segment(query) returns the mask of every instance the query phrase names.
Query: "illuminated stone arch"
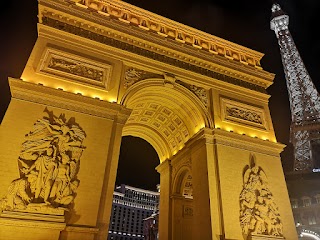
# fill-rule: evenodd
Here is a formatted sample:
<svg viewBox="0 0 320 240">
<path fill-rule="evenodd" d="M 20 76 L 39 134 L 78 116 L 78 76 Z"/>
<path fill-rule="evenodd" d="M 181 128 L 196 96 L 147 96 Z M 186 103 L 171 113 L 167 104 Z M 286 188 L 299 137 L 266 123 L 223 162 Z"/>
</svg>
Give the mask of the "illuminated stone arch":
<svg viewBox="0 0 320 240">
<path fill-rule="evenodd" d="M 296 232 L 282 169 L 280 154 L 285 146 L 277 142 L 273 128 L 268 105 L 270 97 L 265 90 L 273 83 L 274 74 L 263 70 L 259 63 L 263 54 L 138 8 L 122 1 L 108 0 L 40 0 L 39 5 L 38 38 L 20 79 L 8 78 L 12 97 L 5 116 L 1 123 L 0 140 L 0 165 L 4 166 L 0 174 L 0 197 L 7 193 L 6 186 L 19 177 L 17 160 L 20 156 L 20 147 L 30 126 L 39 126 L 37 120 L 42 119 L 45 106 L 54 112 L 54 116 L 65 116 L 76 124 L 68 125 L 73 132 L 78 124 L 87 136 L 82 142 L 85 149 L 81 157 L 81 167 L 76 179 L 81 182 L 75 195 L 72 211 L 65 217 L 63 208 L 56 211 L 36 205 L 41 211 L 0 214 L 0 231 L 4 239 L 46 239 L 51 240 L 90 239 L 105 240 L 107 236 L 122 137 L 129 135 L 139 137 L 149 142 L 157 152 L 161 163 L 156 168 L 160 176 L 161 195 L 159 206 L 159 240 L 230 239 L 243 239 L 243 232 L 239 223 L 239 195 L 243 188 L 242 168 L 247 165 L 247 154 L 252 151 L 259 160 L 259 165 L 268 175 L 268 184 L 273 190 L 273 195 L 283 219 L 283 236 L 287 239 L 297 239 Z M 27 182 L 23 179 L 11 185 L 9 193 L 17 197 L 18 204 Z M 180 196 L 192 172 L 193 199 Z M 57 127 L 56 121 L 50 121 L 49 132 Z M 50 134 L 44 133 L 39 140 L 49 140 Z M 284 239 L 265 235 L 263 239 Z M 253 240 L 262 239 L 258 234 Z M 79 150 L 70 156 L 79 155 Z"/>
<path fill-rule="evenodd" d="M 167 82 L 163 79 L 147 79 L 136 83 L 127 89 L 122 99 L 121 104 L 133 110 L 123 130 L 123 136 L 131 135 L 142 138 L 149 142 L 154 148 L 158 154 L 160 162 L 170 158 L 183 148 L 188 140 L 202 128 L 211 128 L 213 124 L 205 105 L 201 101 L 195 94 L 185 87 L 175 82 Z"/>
</svg>

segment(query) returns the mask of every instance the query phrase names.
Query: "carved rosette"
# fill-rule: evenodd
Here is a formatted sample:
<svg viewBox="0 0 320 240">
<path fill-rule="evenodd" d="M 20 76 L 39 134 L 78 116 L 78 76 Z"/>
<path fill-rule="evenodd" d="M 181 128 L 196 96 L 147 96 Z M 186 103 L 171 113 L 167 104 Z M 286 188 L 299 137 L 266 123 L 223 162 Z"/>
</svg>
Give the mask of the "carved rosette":
<svg viewBox="0 0 320 240">
<path fill-rule="evenodd" d="M 74 118 L 66 120 L 63 113 L 58 117 L 46 108 L 44 111 L 48 116 L 37 120 L 33 126 L 33 128 L 25 137 L 21 152 L 18 158 L 18 164 L 21 177 L 11 182 L 6 195 L 1 201 L 1 210 L 11 210 L 42 211 L 53 213 L 59 209 L 69 208 L 75 197 L 77 188 L 80 182 L 77 177 L 80 165 L 80 160 L 84 147 L 82 143 L 86 135 L 80 126 L 76 123 Z"/>
<path fill-rule="evenodd" d="M 250 156 L 250 164 L 245 167 L 243 173 L 243 188 L 240 194 L 240 223 L 245 239 L 251 239 L 250 237 L 254 235 L 272 236 L 282 238 L 283 236 L 283 229 L 280 215 L 272 194 L 269 188 L 266 174 L 261 167 L 257 166 L 254 155 Z"/>
</svg>

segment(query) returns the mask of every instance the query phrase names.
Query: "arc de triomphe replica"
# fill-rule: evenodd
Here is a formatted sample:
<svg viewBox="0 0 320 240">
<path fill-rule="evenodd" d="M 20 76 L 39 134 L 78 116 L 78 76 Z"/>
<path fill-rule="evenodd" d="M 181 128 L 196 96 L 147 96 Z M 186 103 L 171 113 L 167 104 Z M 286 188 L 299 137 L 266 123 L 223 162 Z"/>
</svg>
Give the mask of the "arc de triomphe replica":
<svg viewBox="0 0 320 240">
<path fill-rule="evenodd" d="M 157 170 L 160 174 L 160 213 L 159 232 L 160 240 L 263 239 L 297 239 L 294 223 L 280 158 L 284 145 L 277 142 L 273 128 L 268 105 L 269 96 L 265 90 L 273 83 L 274 74 L 264 71 L 260 64 L 263 54 L 181 24 L 117 0 L 39 0 L 38 38 L 20 79 L 9 78 L 12 99 L 0 127 L 0 194 L 1 200 L 0 239 L 67 240 L 105 240 L 107 236 L 121 140 L 122 136 L 132 135 L 146 140 L 155 148 L 160 160 Z"/>
</svg>

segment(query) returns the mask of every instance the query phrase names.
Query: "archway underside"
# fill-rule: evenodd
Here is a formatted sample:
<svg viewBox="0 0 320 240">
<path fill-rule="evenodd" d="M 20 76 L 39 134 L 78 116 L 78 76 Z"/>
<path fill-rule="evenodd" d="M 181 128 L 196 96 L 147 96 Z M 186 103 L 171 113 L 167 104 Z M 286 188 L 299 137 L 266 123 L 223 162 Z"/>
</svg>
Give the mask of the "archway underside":
<svg viewBox="0 0 320 240">
<path fill-rule="evenodd" d="M 171 157 L 184 147 L 186 142 L 196 133 L 202 128 L 205 127 L 205 120 L 201 111 L 196 102 L 199 101 L 192 96 L 187 96 L 176 90 L 171 88 L 167 88 L 163 86 L 155 86 L 145 87 L 144 88 L 133 92 L 133 94 L 129 95 L 125 101 L 124 105 L 133 110 L 123 130 L 123 136 L 127 136 L 129 135 L 142 138 L 149 142 L 154 148 L 158 154 L 160 161 L 161 162 Z"/>
</svg>

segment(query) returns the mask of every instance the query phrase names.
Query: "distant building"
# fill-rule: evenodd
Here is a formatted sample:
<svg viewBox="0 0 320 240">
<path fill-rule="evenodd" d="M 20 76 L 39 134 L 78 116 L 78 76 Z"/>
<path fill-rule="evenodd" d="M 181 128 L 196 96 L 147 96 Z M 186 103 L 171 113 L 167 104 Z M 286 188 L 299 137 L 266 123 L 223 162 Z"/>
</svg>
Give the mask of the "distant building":
<svg viewBox="0 0 320 240">
<path fill-rule="evenodd" d="M 299 236 L 302 239 L 313 239 L 320 240 L 320 177 L 320 173 L 302 173 L 304 174 L 290 173 L 292 174 L 287 173 L 286 177 L 288 190 L 289 194 L 294 217 Z"/>
<path fill-rule="evenodd" d="M 116 187 L 113 196 L 112 212 L 111 213 L 109 228 L 108 240 L 137 240 L 144 239 L 144 222 L 143 220 L 149 217 L 158 210 L 159 199 L 160 193 L 133 187 L 123 184 Z"/>
<path fill-rule="evenodd" d="M 151 216 L 144 219 L 144 240 L 159 240 L 158 231 L 158 226 L 159 214 L 160 213 L 156 212 L 151 215 Z"/>
</svg>

